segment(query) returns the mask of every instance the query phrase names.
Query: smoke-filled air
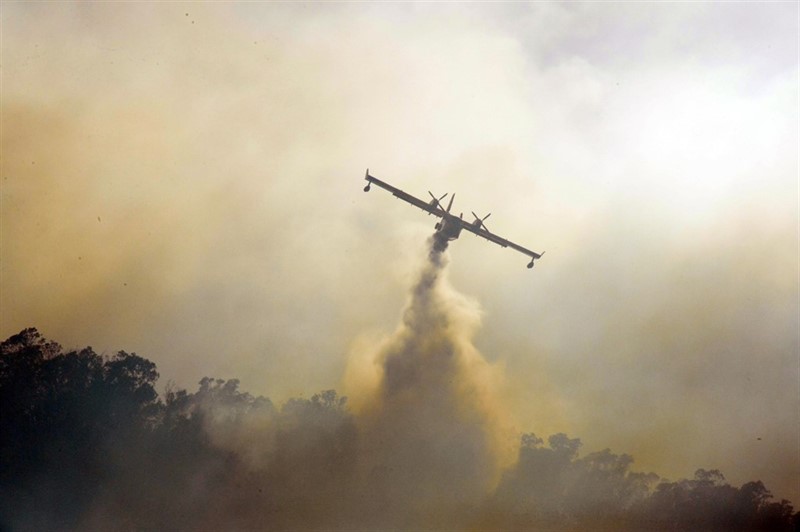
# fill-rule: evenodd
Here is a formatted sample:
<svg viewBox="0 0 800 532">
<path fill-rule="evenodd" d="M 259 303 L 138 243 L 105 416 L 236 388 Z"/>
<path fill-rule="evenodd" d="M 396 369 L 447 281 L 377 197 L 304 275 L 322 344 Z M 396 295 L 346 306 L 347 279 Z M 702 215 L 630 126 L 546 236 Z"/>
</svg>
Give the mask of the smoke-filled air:
<svg viewBox="0 0 800 532">
<path fill-rule="evenodd" d="M 492 369 L 472 344 L 470 336 L 478 318 L 473 307 L 445 283 L 447 241 L 438 233 L 429 239 L 428 259 L 414 282 L 400 328 L 379 347 L 372 360 L 378 368 L 374 388 L 364 382 L 368 394 L 366 404 L 358 413 L 363 425 L 362 455 L 366 461 L 370 492 L 380 505 L 372 510 L 374 527 L 427 528 L 466 527 L 473 509 L 496 483 L 503 460 L 503 411 L 495 395 Z"/>
<path fill-rule="evenodd" d="M 799 205 L 800 7 L 795 3 L 52 3 L 4 3 L 0 7 L 0 525 L 1 530 L 796 530 L 800 523 L 800 224 Z M 528 270 L 529 257 L 466 232 L 453 241 L 433 228 L 439 219 L 377 187 L 364 194 L 364 169 L 421 200 L 457 193 L 451 212 L 468 224 L 491 213 L 487 230 L 544 255 Z"/>
</svg>

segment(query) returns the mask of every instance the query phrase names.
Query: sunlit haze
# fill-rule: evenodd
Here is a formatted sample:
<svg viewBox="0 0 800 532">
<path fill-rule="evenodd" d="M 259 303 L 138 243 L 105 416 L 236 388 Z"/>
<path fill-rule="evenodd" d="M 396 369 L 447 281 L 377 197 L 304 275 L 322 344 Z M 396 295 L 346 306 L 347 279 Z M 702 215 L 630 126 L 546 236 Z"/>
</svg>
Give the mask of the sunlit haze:
<svg viewBox="0 0 800 532">
<path fill-rule="evenodd" d="M 514 445 L 525 432 L 579 436 L 587 452 L 608 448 L 634 456 L 633 468 L 678 480 L 701 468 L 720 469 L 733 484 L 762 479 L 775 496 L 800 504 L 800 331 L 798 218 L 799 34 L 797 3 L 16 3 L 0 6 L 2 65 L 2 194 L 0 328 L 3 340 L 29 326 L 68 349 L 90 345 L 99 353 L 134 351 L 158 364 L 159 384 L 193 389 L 203 376 L 240 379 L 242 389 L 278 402 L 332 388 L 347 396 L 355 412 L 368 412 L 374 399 L 376 353 L 392 345 L 423 263 L 435 219 L 378 189 L 363 193 L 365 171 L 419 198 L 455 192 L 454 213 L 487 215 L 488 229 L 545 255 L 530 271 L 525 256 L 464 233 L 447 251 L 447 279 L 472 343 L 464 348 L 493 388 L 480 414 Z"/>
</svg>

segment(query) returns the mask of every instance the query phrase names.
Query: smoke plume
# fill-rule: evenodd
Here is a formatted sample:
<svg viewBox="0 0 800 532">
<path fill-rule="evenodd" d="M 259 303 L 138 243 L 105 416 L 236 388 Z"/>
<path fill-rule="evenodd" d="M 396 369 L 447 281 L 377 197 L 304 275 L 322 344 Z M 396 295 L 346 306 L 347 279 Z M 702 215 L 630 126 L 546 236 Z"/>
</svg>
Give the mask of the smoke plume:
<svg viewBox="0 0 800 532">
<path fill-rule="evenodd" d="M 379 498 L 382 522 L 405 528 L 436 524 L 446 527 L 459 522 L 490 490 L 503 461 L 501 416 L 492 387 L 493 379 L 491 369 L 471 343 L 470 338 L 476 317 L 474 308 L 450 288 L 445 277 L 447 240 L 438 232 L 429 239 L 427 260 L 410 292 L 410 300 L 403 315 L 402 324 L 376 356 L 381 372 L 379 384 L 367 410 L 362 413 L 364 455 L 374 498 Z"/>
<path fill-rule="evenodd" d="M 605 450 L 580 456 L 581 441 L 558 433 L 544 440 L 531 433 L 523 434 L 515 449 L 511 450 L 506 408 L 496 392 L 497 374 L 470 342 L 479 318 L 476 306 L 452 289 L 446 280 L 446 241 L 429 238 L 427 258 L 412 286 L 399 328 L 371 353 L 377 372 L 376 382 L 362 390 L 361 407 L 350 410 L 346 398 L 329 389 L 307 399 L 293 398 L 278 408 L 268 399 L 240 391 L 238 381 L 204 378 L 195 394 L 169 387 L 162 398 L 154 390 L 158 374 L 154 363 L 125 351 L 104 358 L 89 348 L 65 353 L 59 344 L 45 340 L 35 329 L 26 329 L 0 344 L 0 462 L 0 526 L 5 530 L 51 529 L 74 530 L 143 529 L 174 530 L 338 530 L 371 529 L 459 530 L 533 529 L 684 530 L 791 530 L 800 519 L 787 499 L 776 503 L 762 481 L 752 481 L 738 488 L 729 485 L 720 471 L 699 469 L 692 480 L 669 481 L 630 469 L 634 458 Z"/>
<path fill-rule="evenodd" d="M 4 2 L 0 8 L 2 101 L 0 107 L 0 338 L 7 338 L 0 359 L 0 530 L 221 529 L 599 528 L 733 530 L 787 522 L 787 504 L 771 503 L 761 479 L 778 495 L 800 502 L 798 440 L 798 204 L 797 5 L 790 3 L 666 3 L 656 6 L 627 3 L 201 3 Z M 531 276 L 517 254 L 462 237 L 447 267 L 447 240 L 431 241 L 425 255 L 408 251 L 424 241 L 419 214 L 399 200 L 362 195 L 359 178 L 364 166 L 408 193 L 457 191 L 464 208 L 503 212 L 493 231 L 549 255 Z M 105 356 L 119 348 L 134 350 L 158 363 L 159 387 L 154 364 L 128 354 Z M 635 468 L 685 480 L 671 482 L 633 475 Z M 736 489 L 716 474 L 691 475 L 698 467 L 723 470 Z M 449 275 L 487 310 L 450 288 Z M 344 372 L 347 401 L 331 390 Z M 34 325 L 67 348 L 61 349 L 28 328 Z"/>
</svg>

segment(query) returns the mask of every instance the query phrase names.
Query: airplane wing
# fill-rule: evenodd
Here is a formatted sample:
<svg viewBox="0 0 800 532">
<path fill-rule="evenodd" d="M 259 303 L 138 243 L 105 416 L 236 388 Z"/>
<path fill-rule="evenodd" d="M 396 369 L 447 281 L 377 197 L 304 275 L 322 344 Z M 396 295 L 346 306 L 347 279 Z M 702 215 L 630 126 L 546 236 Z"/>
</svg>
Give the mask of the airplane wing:
<svg viewBox="0 0 800 532">
<path fill-rule="evenodd" d="M 367 170 L 365 177 L 368 183 L 364 190 L 367 191 L 371 183 L 390 192 L 396 197 L 409 203 L 429 213 L 439 217 L 443 216 L 444 210 L 437 205 L 433 205 L 417 198 L 378 179 L 370 175 Z"/>
<path fill-rule="evenodd" d="M 509 247 L 518 251 L 534 259 L 539 259 L 541 254 L 532 251 L 492 233 L 491 233 L 482 227 L 477 227 L 473 224 L 462 221 L 462 228 L 476 235 L 486 239 L 503 247 Z"/>
</svg>

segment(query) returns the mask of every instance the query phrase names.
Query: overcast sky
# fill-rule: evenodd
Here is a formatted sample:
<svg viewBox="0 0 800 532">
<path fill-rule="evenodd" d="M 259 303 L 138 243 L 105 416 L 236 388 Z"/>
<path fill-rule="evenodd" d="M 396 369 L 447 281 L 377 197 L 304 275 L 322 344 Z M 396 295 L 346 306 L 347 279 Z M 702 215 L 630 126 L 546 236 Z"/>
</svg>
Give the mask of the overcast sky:
<svg viewBox="0 0 800 532">
<path fill-rule="evenodd" d="M 456 191 L 455 212 L 487 214 L 490 230 L 546 255 L 530 272 L 524 256 L 466 234 L 450 247 L 450 282 L 484 312 L 474 341 L 484 357 L 504 374 L 503 398 L 520 432 L 565 432 L 584 441 L 584 449 L 631 453 L 637 468 L 679 479 L 699 468 L 720 468 L 734 484 L 761 479 L 774 494 L 800 504 L 798 242 L 798 6 L 794 3 L 343 3 L 339 4 L 229 3 L 58 3 L 2 5 L 2 260 L 0 332 L 5 338 L 30 325 L 68 348 L 90 345 L 100 352 L 133 351 L 157 363 L 162 379 L 192 389 L 202 376 L 242 379 L 242 389 L 280 400 L 333 387 L 357 399 L 358 352 L 395 330 L 435 220 L 378 189 L 362 193 L 364 170 L 418 197 Z"/>
</svg>

